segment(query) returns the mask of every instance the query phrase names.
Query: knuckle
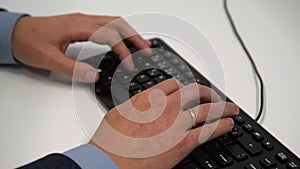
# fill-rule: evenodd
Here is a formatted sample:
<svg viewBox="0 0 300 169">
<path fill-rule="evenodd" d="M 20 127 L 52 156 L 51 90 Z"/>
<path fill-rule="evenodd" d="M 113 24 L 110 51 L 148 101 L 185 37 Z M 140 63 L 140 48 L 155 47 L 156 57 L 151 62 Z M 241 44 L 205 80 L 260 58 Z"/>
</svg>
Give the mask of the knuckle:
<svg viewBox="0 0 300 169">
<path fill-rule="evenodd" d="M 202 111 L 202 112 L 207 113 L 209 112 L 211 108 L 211 104 L 203 104 L 201 105 Z"/>
<path fill-rule="evenodd" d="M 72 12 L 71 17 L 76 18 L 80 18 L 84 16 L 84 14 L 79 12 L 75 12 L 77 13 L 73 13 Z"/>
</svg>

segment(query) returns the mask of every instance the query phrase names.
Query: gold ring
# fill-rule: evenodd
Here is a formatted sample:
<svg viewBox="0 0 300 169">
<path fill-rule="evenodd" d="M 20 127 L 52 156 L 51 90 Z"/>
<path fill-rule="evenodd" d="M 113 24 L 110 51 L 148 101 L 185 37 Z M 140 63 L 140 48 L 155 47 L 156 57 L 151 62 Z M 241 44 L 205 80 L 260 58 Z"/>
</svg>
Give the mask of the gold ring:
<svg viewBox="0 0 300 169">
<path fill-rule="evenodd" d="M 191 115 L 192 119 L 192 126 L 193 128 L 196 124 L 196 118 L 197 120 L 196 114 L 193 110 L 192 108 L 188 108 L 189 111 Z"/>
</svg>

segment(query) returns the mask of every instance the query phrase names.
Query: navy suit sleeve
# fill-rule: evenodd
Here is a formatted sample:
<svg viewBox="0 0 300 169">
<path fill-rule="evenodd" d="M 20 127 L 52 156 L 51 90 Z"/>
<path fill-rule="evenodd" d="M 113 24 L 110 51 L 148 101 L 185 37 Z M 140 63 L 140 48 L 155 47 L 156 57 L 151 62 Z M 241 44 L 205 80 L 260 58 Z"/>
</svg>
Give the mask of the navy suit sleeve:
<svg viewBox="0 0 300 169">
<path fill-rule="evenodd" d="M 64 155 L 60 154 L 50 154 L 29 164 L 19 167 L 18 169 L 56 169 L 81 169 L 81 167 L 71 159 L 68 157 Z"/>
<path fill-rule="evenodd" d="M 20 18 L 23 16 L 26 16 L 27 14 L 18 13 L 10 12 L 6 12 L 6 10 L 2 9 L 0 9 L 0 64 L 17 64 L 17 63 L 14 59 L 11 45 L 12 41 L 12 38 L 15 25 L 19 19 Z"/>
</svg>

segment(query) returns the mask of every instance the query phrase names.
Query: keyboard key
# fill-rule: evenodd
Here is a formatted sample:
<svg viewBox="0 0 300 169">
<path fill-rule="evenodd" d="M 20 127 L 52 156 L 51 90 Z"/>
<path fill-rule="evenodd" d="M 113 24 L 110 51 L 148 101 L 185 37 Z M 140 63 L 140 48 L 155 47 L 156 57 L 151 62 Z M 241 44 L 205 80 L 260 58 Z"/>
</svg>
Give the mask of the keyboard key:
<svg viewBox="0 0 300 169">
<path fill-rule="evenodd" d="M 241 137 L 237 139 L 240 144 L 241 144 L 244 149 L 246 149 L 249 154 L 253 156 L 262 153 L 262 148 L 252 139 L 250 139 L 252 138 L 248 136 L 244 136 L 242 137 Z"/>
<path fill-rule="evenodd" d="M 176 66 L 177 65 L 180 63 L 180 60 L 176 58 L 172 58 L 170 61 L 172 64 Z"/>
<path fill-rule="evenodd" d="M 185 76 L 189 79 L 190 79 L 194 78 L 194 74 L 190 71 L 189 71 L 185 73 Z"/>
<path fill-rule="evenodd" d="M 243 168 L 246 169 L 261 169 L 261 168 L 258 164 L 254 163 L 250 163 L 248 164 Z"/>
<path fill-rule="evenodd" d="M 142 84 L 143 88 L 146 89 L 147 89 L 155 85 L 153 81 L 149 81 L 147 82 Z"/>
<path fill-rule="evenodd" d="M 246 160 L 248 156 L 244 150 L 238 145 L 236 144 L 232 144 L 234 145 L 229 145 L 227 149 L 232 156 L 233 156 L 236 161 L 241 161 Z"/>
<path fill-rule="evenodd" d="M 262 142 L 262 145 L 265 149 L 271 151 L 269 150 L 273 150 L 274 146 L 271 142 L 272 141 L 266 140 Z"/>
<path fill-rule="evenodd" d="M 127 84 L 131 81 L 131 77 L 129 75 L 125 75 L 121 77 L 121 82 L 125 84 Z"/>
<path fill-rule="evenodd" d="M 187 71 L 187 66 L 183 64 L 178 65 L 177 67 L 180 72 L 184 72 Z"/>
<path fill-rule="evenodd" d="M 287 156 L 284 152 L 280 152 L 276 154 L 276 159 L 281 163 L 285 163 L 289 160 Z"/>
<path fill-rule="evenodd" d="M 254 132 L 251 134 L 254 139 L 259 142 L 260 140 L 261 142 L 264 138 L 260 133 L 256 131 L 257 132 Z"/>
<path fill-rule="evenodd" d="M 243 126 L 244 131 L 249 132 L 250 132 L 254 131 L 254 127 L 250 124 L 249 123 L 245 123 Z"/>
<path fill-rule="evenodd" d="M 105 65 L 105 66 L 109 71 L 113 71 L 117 68 L 118 64 L 115 62 L 117 61 L 115 61 L 110 57 L 105 57 L 101 62 L 101 64 Z"/>
<path fill-rule="evenodd" d="M 103 75 L 105 76 L 101 76 L 100 79 L 100 83 L 104 85 L 105 86 L 109 86 L 107 85 L 111 84 L 112 78 L 112 76 L 108 75 Z"/>
<path fill-rule="evenodd" d="M 137 76 L 136 79 L 138 83 L 144 83 L 148 81 L 149 81 L 149 80 L 148 76 L 144 74 L 141 74 Z"/>
<path fill-rule="evenodd" d="M 131 82 L 129 85 L 129 91 L 132 92 L 132 91 L 141 89 L 141 86 L 135 82 Z"/>
<path fill-rule="evenodd" d="M 218 144 L 214 143 L 210 143 L 205 146 L 205 150 L 219 163 L 222 167 L 225 167 L 231 165 L 233 162 L 231 158 L 227 154 L 222 147 L 221 148 Z"/>
<path fill-rule="evenodd" d="M 276 166 L 277 162 L 276 164 L 275 160 L 269 157 L 267 157 L 263 158 L 261 161 L 260 159 L 260 164 L 265 168 L 271 168 L 275 166 Z"/>
<path fill-rule="evenodd" d="M 154 78 L 155 82 L 158 83 L 162 82 L 162 81 L 166 80 L 166 77 L 162 75 L 159 76 Z"/>
<path fill-rule="evenodd" d="M 238 137 L 243 135 L 243 132 L 237 127 L 233 127 L 233 128 L 229 133 L 230 135 L 234 137 Z"/>
<path fill-rule="evenodd" d="M 154 67 L 151 63 L 147 62 L 143 63 L 142 65 L 144 69 L 146 68 L 150 68 L 151 66 Z"/>
<path fill-rule="evenodd" d="M 200 165 L 202 167 L 206 169 L 216 169 L 218 168 L 215 162 L 204 152 L 203 148 L 197 147 L 199 148 L 194 149 L 193 153 L 192 151 L 192 156 Z"/>
<path fill-rule="evenodd" d="M 156 48 L 160 45 L 159 44 L 157 40 L 152 40 L 151 42 L 151 46 L 152 48 Z"/>
<path fill-rule="evenodd" d="M 238 116 L 234 116 L 232 117 L 235 122 L 236 123 L 240 125 L 244 123 L 245 122 L 243 118 L 239 115 Z"/>
<path fill-rule="evenodd" d="M 170 59 L 174 56 L 176 56 L 174 54 L 168 51 L 163 50 L 162 52 L 161 50 L 161 52 L 166 59 Z"/>
<path fill-rule="evenodd" d="M 163 60 L 161 56 L 157 54 L 156 54 L 152 56 L 151 55 L 151 59 L 153 63 L 157 63 Z"/>
<path fill-rule="evenodd" d="M 218 138 L 218 142 L 221 146 L 225 146 L 229 145 L 233 143 L 233 140 L 229 137 L 227 135 L 223 135 L 225 136 L 222 136 Z"/>
<path fill-rule="evenodd" d="M 150 77 L 154 77 L 158 76 L 162 74 L 158 69 L 150 69 L 152 70 L 148 70 L 147 73 Z"/>
<path fill-rule="evenodd" d="M 173 68 L 168 68 L 163 70 L 168 74 L 172 76 L 175 76 L 178 72 Z"/>
<path fill-rule="evenodd" d="M 131 96 L 133 96 L 137 94 L 142 92 L 142 90 L 140 89 L 136 90 L 135 90 L 131 92 Z"/>
<path fill-rule="evenodd" d="M 145 63 L 146 62 L 146 58 L 143 56 L 140 55 L 133 57 L 135 65 L 141 65 Z"/>
<path fill-rule="evenodd" d="M 165 61 L 158 63 L 157 66 L 159 69 L 163 70 L 168 68 L 171 67 L 170 63 L 169 63 Z"/>
<path fill-rule="evenodd" d="M 285 166 L 289 169 L 299 169 L 299 167 L 295 162 L 291 161 L 292 162 L 290 162 Z"/>
</svg>

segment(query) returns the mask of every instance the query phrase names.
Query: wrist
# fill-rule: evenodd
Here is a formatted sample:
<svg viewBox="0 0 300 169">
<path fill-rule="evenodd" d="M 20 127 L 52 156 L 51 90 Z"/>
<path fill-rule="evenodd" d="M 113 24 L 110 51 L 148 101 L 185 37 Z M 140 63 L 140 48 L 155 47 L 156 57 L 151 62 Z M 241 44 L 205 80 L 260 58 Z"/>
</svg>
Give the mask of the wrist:
<svg viewBox="0 0 300 169">
<path fill-rule="evenodd" d="M 93 146 L 96 147 L 102 151 L 114 161 L 119 168 L 120 169 L 135 169 L 135 167 L 131 165 L 132 163 L 131 164 L 130 160 L 134 160 L 129 158 L 119 156 L 114 154 L 107 151 L 92 140 L 90 140 L 88 144 Z"/>
</svg>

